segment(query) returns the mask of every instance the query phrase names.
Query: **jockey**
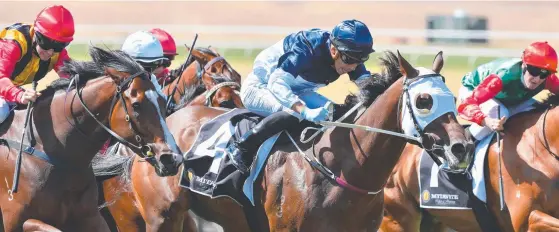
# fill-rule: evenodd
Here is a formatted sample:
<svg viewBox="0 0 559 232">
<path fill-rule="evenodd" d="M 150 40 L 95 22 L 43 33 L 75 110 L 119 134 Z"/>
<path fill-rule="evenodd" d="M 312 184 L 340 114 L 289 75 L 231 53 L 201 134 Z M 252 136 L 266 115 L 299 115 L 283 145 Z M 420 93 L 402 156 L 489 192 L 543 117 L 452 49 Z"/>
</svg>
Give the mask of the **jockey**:
<svg viewBox="0 0 559 232">
<path fill-rule="evenodd" d="M 472 135 L 479 141 L 494 131 L 503 131 L 503 125 L 508 117 L 531 109 L 536 100 L 531 98 L 546 88 L 553 93 L 559 93 L 559 80 L 555 74 L 557 68 L 558 58 L 555 50 L 546 42 L 534 42 L 524 50 L 521 58 L 505 59 L 499 59 L 482 65 L 464 76 L 462 80 L 462 86 L 459 92 L 461 103 L 458 107 L 458 112 L 461 117 L 469 121 L 474 122 L 469 129 Z"/>
<path fill-rule="evenodd" d="M 126 38 L 122 46 L 121 50 L 128 54 L 146 70 L 151 74 L 150 79 L 154 85 L 158 93 L 166 99 L 166 96 L 163 94 L 162 89 L 154 74 L 162 72 L 165 68 L 163 63 L 168 62 L 168 58 L 165 57 L 163 53 L 163 49 L 161 44 L 154 35 L 146 31 L 137 31 Z"/>
<path fill-rule="evenodd" d="M 151 33 L 158 39 L 162 46 L 164 55 L 168 60 L 163 62 L 163 66 L 166 67 L 158 73 L 153 73 L 157 78 L 159 83 L 163 85 L 164 81 L 170 81 L 172 77 L 170 77 L 170 72 L 169 68 L 176 55 L 178 55 L 176 46 L 175 41 L 171 35 L 167 32 L 159 28 L 155 28 L 148 31 Z"/>
<path fill-rule="evenodd" d="M 239 142 L 231 144 L 226 150 L 234 165 L 243 173 L 249 172 L 246 164 L 250 164 L 259 145 L 271 136 L 280 132 L 289 126 L 298 124 L 302 119 L 314 122 L 318 122 L 326 119 L 329 114 L 328 107 L 331 102 L 325 97 L 315 92 L 319 88 L 325 86 L 338 79 L 340 75 L 348 73 L 352 82 L 372 76 L 366 69 L 363 63 L 368 60 L 369 54 L 374 52 L 373 45 L 373 39 L 367 27 L 363 22 L 356 20 L 345 20 L 335 26 L 331 33 L 325 30 L 317 29 L 306 30 L 291 34 L 272 46 L 262 51 L 256 58 L 253 69 L 244 82 L 241 89 L 241 95 L 242 101 L 246 108 L 255 113 L 266 117 L 250 131 L 243 135 Z"/>
<path fill-rule="evenodd" d="M 35 101 L 40 94 L 34 90 L 21 88 L 21 86 L 42 79 L 47 73 L 53 69 L 58 72 L 64 61 L 69 60 L 68 51 L 64 48 L 73 40 L 74 30 L 74 21 L 71 13 L 65 7 L 58 5 L 54 5 L 43 9 L 37 16 L 33 25 L 17 23 L 7 27 L 0 32 L 0 123 L 4 121 L 8 116 L 10 112 L 10 106 L 17 104 L 24 104 Z M 66 75 L 59 73 L 59 77 L 66 77 Z"/>
</svg>

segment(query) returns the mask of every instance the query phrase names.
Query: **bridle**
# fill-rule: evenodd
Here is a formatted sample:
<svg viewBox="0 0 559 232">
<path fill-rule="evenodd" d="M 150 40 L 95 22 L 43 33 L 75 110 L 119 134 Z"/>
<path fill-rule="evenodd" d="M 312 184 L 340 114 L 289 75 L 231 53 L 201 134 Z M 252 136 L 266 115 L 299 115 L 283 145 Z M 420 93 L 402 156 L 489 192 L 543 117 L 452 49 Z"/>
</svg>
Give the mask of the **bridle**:
<svg viewBox="0 0 559 232">
<path fill-rule="evenodd" d="M 241 87 L 238 83 L 234 82 L 223 82 L 213 86 L 210 90 L 206 91 L 205 96 L 205 106 L 206 106 L 210 107 L 212 103 L 211 101 L 213 97 L 217 92 L 220 88 L 227 86 L 231 86 L 237 88 L 235 89 L 240 89 Z M 236 93 L 238 93 L 238 90 L 235 90 Z"/>
<path fill-rule="evenodd" d="M 354 121 L 358 119 L 365 111 L 365 107 L 362 107 L 363 101 L 357 104 L 337 120 L 335 122 L 327 121 L 322 121 L 318 123 L 324 126 L 319 129 L 312 127 L 305 128 L 301 134 L 301 142 L 306 143 L 312 140 L 312 146 L 311 150 L 313 154 L 312 156 L 306 155 L 297 144 L 288 132 L 288 136 L 298 150 L 311 165 L 311 166 L 336 183 L 341 186 L 356 192 L 369 195 L 375 195 L 380 193 L 384 189 L 384 185 L 380 189 L 373 191 L 365 190 L 350 184 L 342 178 L 333 173 L 330 169 L 323 165 L 317 158 L 315 151 L 315 140 L 318 134 L 332 127 L 341 127 L 353 129 L 361 129 L 372 132 L 382 133 L 403 138 L 408 142 L 424 148 L 434 161 L 440 166 L 441 161 L 432 152 L 438 149 L 444 149 L 443 147 L 434 143 L 430 149 L 425 148 L 424 142 L 424 138 L 428 137 L 419 123 L 413 111 L 409 91 L 411 82 L 412 83 L 423 78 L 436 77 L 441 77 L 445 82 L 445 78 L 439 74 L 428 74 L 415 77 L 411 79 L 405 78 L 403 82 L 403 91 L 399 98 L 398 109 L 398 119 L 400 126 L 400 133 L 361 125 L 359 125 L 340 122 L 342 121 L 354 112 L 359 109 L 355 118 Z M 401 112 L 404 93 L 407 99 L 405 103 L 413 122 L 418 135 L 410 136 L 405 134 L 403 130 L 403 120 L 404 114 Z M 304 141 L 304 135 L 308 129 L 318 130 L 311 136 Z"/>
<path fill-rule="evenodd" d="M 400 113 L 400 109 L 402 109 L 402 101 L 404 97 L 404 93 L 406 96 L 406 100 L 405 104 L 412 119 L 414 127 L 418 134 L 413 136 L 418 140 L 408 139 L 408 143 L 410 143 L 422 147 L 439 167 L 442 163 L 434 153 L 434 152 L 439 151 L 444 151 L 444 146 L 439 145 L 433 142 L 431 147 L 427 148 L 425 145 L 425 139 L 430 137 L 424 132 L 424 128 L 421 127 L 413 111 L 409 89 L 410 84 L 423 78 L 441 77 L 445 83 L 445 79 L 442 75 L 435 73 L 431 74 L 421 75 L 411 79 L 405 78 L 403 84 L 403 91 L 400 97 L 399 101 L 398 114 L 402 116 L 398 118 L 400 122 L 400 130 L 403 132 L 402 120 L 403 114 Z"/>
<path fill-rule="evenodd" d="M 110 108 L 109 119 L 110 120 L 117 102 L 119 99 L 124 110 L 125 115 L 124 119 L 128 122 L 130 128 L 135 135 L 135 139 L 138 144 L 138 146 L 124 139 L 96 118 L 95 114 L 87 107 L 82 97 L 82 91 L 84 87 L 79 88 L 79 74 L 77 74 L 73 77 L 67 90 L 67 94 L 74 83 L 79 101 L 89 115 L 107 132 L 118 141 L 136 152 L 140 157 L 149 161 L 154 159 L 155 157 L 151 147 L 145 143 L 140 135 L 140 133 L 135 125 L 131 122 L 131 118 L 124 98 L 124 91 L 129 88 L 135 78 L 141 78 L 142 80 L 149 81 L 148 73 L 145 71 L 141 71 L 130 76 L 120 83 L 116 88 L 116 92 L 112 100 Z M 75 123 L 74 127 L 78 129 L 81 133 L 85 135 Z M 75 116 L 73 121 L 76 121 Z"/>
</svg>

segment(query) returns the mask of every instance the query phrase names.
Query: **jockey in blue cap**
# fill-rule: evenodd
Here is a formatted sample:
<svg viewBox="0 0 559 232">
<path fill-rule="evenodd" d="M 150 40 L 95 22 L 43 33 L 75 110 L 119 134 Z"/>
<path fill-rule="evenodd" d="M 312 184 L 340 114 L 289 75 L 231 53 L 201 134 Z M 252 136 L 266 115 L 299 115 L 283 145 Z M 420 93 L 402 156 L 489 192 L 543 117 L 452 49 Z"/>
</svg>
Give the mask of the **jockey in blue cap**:
<svg viewBox="0 0 559 232">
<path fill-rule="evenodd" d="M 311 29 L 291 34 L 272 46 L 262 51 L 256 58 L 253 69 L 244 82 L 241 89 L 241 98 L 246 108 L 255 113 L 266 117 L 250 131 L 245 134 L 239 141 L 230 145 L 226 150 L 234 165 L 243 173 L 248 173 L 247 165 L 251 164 L 255 152 L 260 144 L 273 135 L 280 132 L 289 126 L 298 124 L 302 119 L 314 122 L 325 120 L 329 114 L 328 106 L 332 103 L 326 98 L 314 91 L 337 80 L 341 75 L 347 73 L 352 81 L 371 77 L 370 73 L 363 64 L 374 51 L 373 46 L 373 39 L 369 30 L 363 22 L 356 20 L 345 20 L 335 26 L 332 32 L 319 29 Z"/>
</svg>

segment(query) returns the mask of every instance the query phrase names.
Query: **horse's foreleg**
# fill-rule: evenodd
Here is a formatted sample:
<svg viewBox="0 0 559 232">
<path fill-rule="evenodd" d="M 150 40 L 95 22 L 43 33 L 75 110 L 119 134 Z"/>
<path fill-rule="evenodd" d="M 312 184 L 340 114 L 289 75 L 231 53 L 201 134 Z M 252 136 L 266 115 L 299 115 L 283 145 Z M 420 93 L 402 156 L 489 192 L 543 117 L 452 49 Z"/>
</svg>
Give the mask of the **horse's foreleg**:
<svg viewBox="0 0 559 232">
<path fill-rule="evenodd" d="M 528 219 L 529 225 L 528 231 L 559 231 L 559 219 L 556 218 L 549 215 L 538 210 L 533 210 L 530 214 Z"/>
<path fill-rule="evenodd" d="M 56 228 L 53 226 L 47 224 L 39 220 L 33 219 L 29 219 L 25 221 L 23 225 L 23 231 L 26 232 L 35 232 L 39 231 L 44 232 L 61 232 L 61 230 Z"/>
</svg>

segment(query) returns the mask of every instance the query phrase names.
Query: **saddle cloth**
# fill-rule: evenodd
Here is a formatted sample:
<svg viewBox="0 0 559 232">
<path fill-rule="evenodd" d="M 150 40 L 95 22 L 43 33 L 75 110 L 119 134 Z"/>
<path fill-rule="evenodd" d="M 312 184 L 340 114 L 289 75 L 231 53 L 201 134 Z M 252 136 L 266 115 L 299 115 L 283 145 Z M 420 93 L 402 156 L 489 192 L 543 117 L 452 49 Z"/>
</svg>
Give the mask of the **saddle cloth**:
<svg viewBox="0 0 559 232">
<path fill-rule="evenodd" d="M 439 168 L 429 155 L 424 150 L 421 155 L 418 168 L 419 188 L 420 199 L 419 200 L 421 208 L 450 209 L 471 209 L 471 200 L 468 192 L 471 191 L 481 201 L 486 202 L 484 171 L 484 164 L 488 148 L 491 141 L 495 134 L 490 134 L 476 144 L 474 158 L 470 167 L 470 171 L 471 177 L 466 174 L 461 174 L 451 173 Z"/>
<path fill-rule="evenodd" d="M 187 188 L 194 192 L 213 198 L 224 197 L 229 197 L 241 205 L 247 204 L 247 199 L 254 205 L 253 186 L 274 145 L 278 140 L 280 133 L 273 136 L 260 145 L 256 155 L 255 161 L 248 176 L 241 173 L 232 163 L 229 156 L 224 152 L 228 145 L 240 139 L 244 133 L 248 131 L 258 123 L 263 118 L 245 109 L 234 109 L 220 115 L 201 126 L 196 140 L 190 149 L 184 154 L 185 160 L 181 177 L 179 183 L 181 187 Z"/>
</svg>

